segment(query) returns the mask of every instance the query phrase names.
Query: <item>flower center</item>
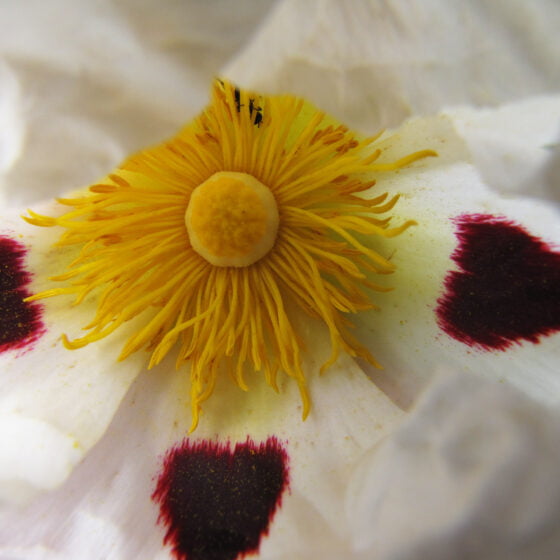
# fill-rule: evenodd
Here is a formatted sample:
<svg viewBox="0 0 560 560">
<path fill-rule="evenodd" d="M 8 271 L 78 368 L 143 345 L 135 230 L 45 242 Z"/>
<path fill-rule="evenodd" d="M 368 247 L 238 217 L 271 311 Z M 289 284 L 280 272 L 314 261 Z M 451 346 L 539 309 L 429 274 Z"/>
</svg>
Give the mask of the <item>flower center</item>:
<svg viewBox="0 0 560 560">
<path fill-rule="evenodd" d="M 275 243 L 279 219 L 276 201 L 270 190 L 250 174 L 229 171 L 216 173 L 193 190 L 185 215 L 185 221 L 191 244 L 194 250 L 213 265 L 225 267 L 229 266 L 240 267 L 251 265 L 267 254 Z"/>
</svg>

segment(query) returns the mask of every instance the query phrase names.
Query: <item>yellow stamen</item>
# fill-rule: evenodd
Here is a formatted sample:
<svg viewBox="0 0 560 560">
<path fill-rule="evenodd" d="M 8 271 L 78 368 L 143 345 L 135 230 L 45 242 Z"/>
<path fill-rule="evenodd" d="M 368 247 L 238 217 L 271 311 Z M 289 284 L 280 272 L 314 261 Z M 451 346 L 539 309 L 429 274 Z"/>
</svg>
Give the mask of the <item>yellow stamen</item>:
<svg viewBox="0 0 560 560">
<path fill-rule="evenodd" d="M 63 345 L 72 350 L 105 338 L 131 319 L 144 318 L 124 345 L 119 360 L 143 348 L 150 352 L 149 368 L 161 362 L 175 346 L 177 368 L 190 361 L 192 430 L 198 425 L 202 402 L 211 395 L 218 375 L 226 372 L 241 390 L 249 390 L 245 375 L 247 370 L 261 371 L 269 386 L 279 391 L 278 374 L 283 372 L 298 384 L 305 418 L 311 402 L 302 365 L 304 342 L 290 310 L 295 305 L 325 325 L 330 334 L 331 354 L 322 369 L 335 362 L 341 350 L 379 366 L 369 351 L 350 334 L 350 314 L 373 308 L 372 291 L 387 291 L 373 277 L 392 273 L 396 266 L 376 249 L 376 239 L 396 236 L 415 223 L 410 221 L 393 225 L 389 213 L 399 198 L 374 191 L 377 177 L 436 153 L 425 149 L 393 162 L 382 161 L 382 151 L 375 147 L 376 137 L 362 139 L 309 104 L 292 96 L 264 97 L 244 92 L 225 82 L 216 81 L 211 104 L 200 117 L 167 142 L 134 155 L 87 194 L 58 200 L 69 210 L 58 218 L 42 216 L 30 211 L 25 220 L 38 226 L 65 228 L 56 246 L 78 246 L 79 254 L 52 281 L 63 282 L 63 287 L 47 289 L 29 299 L 71 295 L 76 306 L 89 296 L 97 297 L 97 312 L 83 328 L 88 332 L 76 340 L 63 336 Z"/>
</svg>

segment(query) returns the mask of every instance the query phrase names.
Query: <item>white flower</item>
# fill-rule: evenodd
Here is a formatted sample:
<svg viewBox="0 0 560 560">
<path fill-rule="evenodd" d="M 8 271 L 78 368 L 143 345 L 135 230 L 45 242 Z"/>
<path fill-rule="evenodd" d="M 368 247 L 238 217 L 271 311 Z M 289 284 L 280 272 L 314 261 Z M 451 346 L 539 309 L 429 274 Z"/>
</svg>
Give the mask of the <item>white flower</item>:
<svg viewBox="0 0 560 560">
<path fill-rule="evenodd" d="M 381 310 L 359 318 L 358 334 L 386 369 L 374 373 L 345 355 L 321 377 L 316 372 L 328 353 L 328 337 L 320 325 L 306 321 L 308 347 L 303 360 L 314 408 L 305 423 L 294 410 L 300 404 L 297 387 L 283 383 L 277 396 L 255 375 L 246 394 L 221 378 L 190 441 L 245 442 L 248 435 L 257 445 L 274 436 L 287 454 L 289 484 L 258 547 L 261 558 L 447 558 L 460 547 L 468 558 L 555 558 L 560 497 L 554 491 L 558 452 L 558 322 L 544 334 L 537 320 L 533 340 L 518 336 L 506 350 L 464 343 L 474 334 L 450 330 L 438 310 L 451 271 L 460 272 L 458 228 L 474 222 L 525 232 L 548 243 L 551 255 L 560 238 L 558 212 L 545 200 L 551 191 L 548 155 L 557 141 L 560 99 L 550 96 L 491 110 L 455 109 L 409 121 L 381 145 L 386 161 L 429 147 L 440 155 L 378 180 L 379 192 L 402 193 L 397 209 L 398 220 L 414 219 L 420 224 L 379 247 L 398 267 L 390 282 L 396 289 L 375 299 Z M 73 309 L 63 297 L 44 301 L 45 330 L 28 346 L 0 353 L 0 493 L 6 506 L 0 514 L 0 556 L 10 558 L 168 558 L 171 550 L 162 543 L 166 528 L 156 524 L 160 509 L 151 497 L 166 451 L 182 442 L 189 428 L 188 377 L 168 359 L 149 372 L 142 352 L 115 362 L 127 333 L 119 333 L 77 351 L 64 351 L 59 340 L 61 332 L 77 333 L 95 306 L 95 300 Z M 230 15 L 226 2 L 223 18 L 215 19 L 203 8 L 192 8 L 188 34 L 183 35 L 183 14 L 146 3 L 143 18 L 126 5 L 57 3 L 54 8 L 69 10 L 56 33 L 28 33 L 28 40 L 3 39 L 5 96 L 0 104 L 0 122 L 12 123 L 0 138 L 3 197 L 11 208 L 94 180 L 131 151 L 170 133 L 203 105 L 211 73 L 242 45 L 241 33 L 226 41 Z M 299 93 L 360 129 L 373 133 L 381 123 L 396 125 L 408 114 L 437 111 L 450 103 L 495 103 L 553 89 L 557 76 L 545 72 L 559 45 L 543 40 L 559 15 L 553 3 L 517 4 L 517 14 L 506 17 L 509 4 L 479 2 L 448 7 L 449 3 L 409 4 L 356 2 L 351 10 L 332 2 L 278 3 L 256 35 L 225 73 L 248 88 Z M 51 247 L 59 232 L 28 227 L 19 217 L 20 210 L 4 208 L 1 235 L 30 250 L 22 264 L 35 276 L 27 289 L 45 289 L 45 278 L 60 272 L 60 251 Z M 534 68 L 509 56 L 511 30 L 524 39 L 520 52 L 536 61 Z M 265 10 L 243 2 L 245 17 L 257 22 Z M 184 60 L 202 49 L 209 58 L 184 68 Z M 87 15 L 94 23 L 78 34 L 73 24 Z M 499 195 L 510 187 L 515 194 L 540 195 L 544 200 Z M 219 21 L 211 40 L 198 29 Z M 5 22 L 21 16 L 7 3 Z M 439 372 L 443 377 L 414 405 Z M 235 558 L 236 545 L 216 558 Z M 250 493 L 236 506 L 252 508 Z M 483 214 L 493 220 L 460 219 Z M 558 265 L 550 269 L 550 279 L 558 278 Z M 511 130 L 527 142 L 512 142 Z M 531 24 L 521 33 L 518 21 Z M 214 542 L 232 537 L 221 532 Z M 60 98 L 71 101 L 66 112 Z M 44 212 L 51 204 L 34 205 Z M 77 50 L 69 49 L 58 34 Z"/>
</svg>

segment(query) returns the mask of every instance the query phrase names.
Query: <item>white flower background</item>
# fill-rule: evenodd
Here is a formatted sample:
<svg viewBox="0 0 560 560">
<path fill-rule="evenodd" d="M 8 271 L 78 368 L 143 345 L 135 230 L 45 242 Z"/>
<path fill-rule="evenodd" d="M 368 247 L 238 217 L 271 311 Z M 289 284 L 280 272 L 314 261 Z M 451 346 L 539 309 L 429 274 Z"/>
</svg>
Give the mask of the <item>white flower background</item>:
<svg viewBox="0 0 560 560">
<path fill-rule="evenodd" d="M 399 219 L 415 218 L 420 225 L 385 245 L 400 268 L 392 280 L 396 290 L 379 298 L 380 312 L 360 316 L 358 329 L 385 368 L 381 373 L 366 371 L 346 356 L 320 378 L 316 368 L 328 351 L 324 332 L 309 321 L 304 325 L 310 347 L 305 361 L 314 406 L 307 422 L 301 423 L 297 390 L 287 383 L 278 397 L 255 377 L 246 395 L 224 381 L 209 402 L 194 437 L 261 441 L 272 435 L 288 443 L 291 483 L 257 555 L 263 559 L 349 558 L 390 560 L 485 559 L 555 559 L 560 557 L 560 334 L 517 345 L 504 352 L 476 352 L 441 332 L 433 314 L 457 239 L 450 218 L 467 212 L 506 216 L 556 247 L 560 246 L 560 38 L 560 5 L 554 0 L 405 0 L 277 0 L 162 0 L 1 0 L 0 11 L 0 234 L 18 234 L 30 248 L 28 264 L 39 290 L 59 266 L 49 249 L 58 232 L 28 227 L 18 216 L 29 206 L 47 212 L 54 206 L 47 200 L 95 181 L 132 151 L 162 141 L 205 106 L 212 78 L 222 74 L 243 87 L 270 93 L 286 92 L 302 95 L 366 134 L 385 127 L 399 129 L 386 143 L 391 158 L 422 148 L 435 148 L 441 155 L 378 181 L 379 190 L 404 194 L 396 210 Z M 142 354 L 117 365 L 115 358 L 127 332 L 73 353 L 61 348 L 60 332 L 76 333 L 84 322 L 85 311 L 56 300 L 44 302 L 47 332 L 29 352 L 0 353 L 0 559 L 171 559 L 151 496 L 164 451 L 183 439 L 189 426 L 187 372 L 174 372 L 172 358 L 148 373 Z"/>
</svg>

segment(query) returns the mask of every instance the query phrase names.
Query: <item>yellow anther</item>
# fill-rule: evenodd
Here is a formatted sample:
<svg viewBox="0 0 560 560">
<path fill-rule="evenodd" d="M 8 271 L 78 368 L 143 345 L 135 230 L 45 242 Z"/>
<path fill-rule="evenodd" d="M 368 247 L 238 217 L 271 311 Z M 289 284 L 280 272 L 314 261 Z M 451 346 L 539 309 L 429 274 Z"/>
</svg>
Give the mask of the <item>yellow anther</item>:
<svg viewBox="0 0 560 560">
<path fill-rule="evenodd" d="M 330 337 L 331 352 L 320 371 L 335 363 L 341 351 L 379 366 L 369 351 L 350 331 L 353 314 L 376 307 L 373 292 L 389 290 L 374 279 L 395 270 L 395 263 L 378 252 L 378 241 L 398 235 L 415 222 L 400 220 L 393 226 L 389 214 L 399 198 L 373 188 L 382 176 L 435 153 L 427 149 L 391 162 L 384 160 L 385 150 L 374 145 L 375 137 L 362 139 L 304 101 L 288 95 L 269 97 L 246 92 L 220 79 L 215 83 L 210 106 L 194 121 L 168 141 L 132 156 L 102 182 L 71 198 L 58 199 L 68 210 L 57 218 L 29 212 L 27 222 L 42 227 L 58 226 L 64 229 L 58 244 L 61 259 L 72 253 L 73 260 L 51 280 L 63 283 L 30 297 L 28 301 L 72 294 L 72 306 L 97 298 L 97 311 L 84 325 L 85 334 L 71 340 L 63 336 L 64 347 L 75 350 L 103 339 L 130 321 L 129 336 L 118 359 L 122 360 L 143 348 L 150 352 L 148 367 L 156 366 L 176 346 L 176 366 L 190 362 L 192 431 L 198 423 L 202 404 L 212 393 L 220 375 L 227 372 L 240 389 L 247 390 L 251 385 L 244 375 L 258 371 L 275 391 L 283 389 L 276 377 L 283 372 L 299 385 L 304 419 L 311 403 L 304 365 L 306 324 L 300 325 L 302 313 L 325 325 Z M 79 255 L 66 251 L 67 247 L 79 249 Z"/>
</svg>

